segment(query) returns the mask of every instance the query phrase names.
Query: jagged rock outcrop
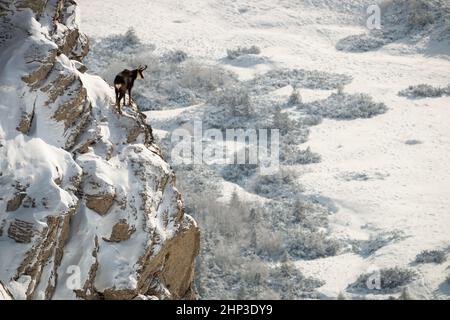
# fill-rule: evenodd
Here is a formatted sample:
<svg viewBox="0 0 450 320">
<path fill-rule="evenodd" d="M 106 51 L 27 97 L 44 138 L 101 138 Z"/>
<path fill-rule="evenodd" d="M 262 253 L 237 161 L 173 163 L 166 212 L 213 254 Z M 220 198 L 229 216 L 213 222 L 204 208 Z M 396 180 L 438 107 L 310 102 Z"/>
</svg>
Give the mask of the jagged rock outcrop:
<svg viewBox="0 0 450 320">
<path fill-rule="evenodd" d="M 193 298 L 192 286 L 194 270 L 194 261 L 199 249 L 199 232 L 195 221 L 185 213 L 180 193 L 176 190 L 174 173 L 162 157 L 159 148 L 154 144 L 151 129 L 135 105 L 124 108 L 124 115 L 119 115 L 114 105 L 114 90 L 104 81 L 98 77 L 87 74 L 81 60 L 88 52 L 87 38 L 78 30 L 76 2 L 69 0 L 0 0 L 0 27 L 3 33 L 0 39 L 0 137 L 0 299 L 116 299 Z"/>
</svg>

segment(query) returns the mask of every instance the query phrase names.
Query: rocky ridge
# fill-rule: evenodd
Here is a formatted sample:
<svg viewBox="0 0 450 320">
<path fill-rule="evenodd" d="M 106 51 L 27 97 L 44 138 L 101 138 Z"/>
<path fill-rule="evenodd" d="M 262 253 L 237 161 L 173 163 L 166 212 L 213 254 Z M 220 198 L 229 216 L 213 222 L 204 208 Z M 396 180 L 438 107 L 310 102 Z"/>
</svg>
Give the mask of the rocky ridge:
<svg viewBox="0 0 450 320">
<path fill-rule="evenodd" d="M 146 297 L 159 298 L 194 298 L 193 285 L 194 261 L 199 249 L 199 230 L 194 220 L 184 213 L 183 201 L 175 185 L 175 175 L 163 158 L 159 149 L 153 142 L 152 132 L 136 105 L 126 107 L 123 115 L 119 115 L 114 105 L 114 90 L 101 78 L 87 74 L 82 60 L 89 50 L 88 40 L 79 30 L 77 3 L 70 0 L 28 0 L 0 1 L 0 26 L 3 32 L 0 38 L 0 181 L 0 299 L 130 299 Z"/>
</svg>

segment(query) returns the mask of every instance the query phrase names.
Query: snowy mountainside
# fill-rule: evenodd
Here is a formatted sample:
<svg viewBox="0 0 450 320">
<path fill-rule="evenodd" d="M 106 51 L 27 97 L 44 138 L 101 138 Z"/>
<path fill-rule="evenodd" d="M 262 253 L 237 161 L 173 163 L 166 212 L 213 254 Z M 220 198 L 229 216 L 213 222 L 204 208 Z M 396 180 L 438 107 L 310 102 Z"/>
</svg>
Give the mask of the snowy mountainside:
<svg viewBox="0 0 450 320">
<path fill-rule="evenodd" d="M 0 1 L 0 28 L 5 31 L 0 43 L 0 187 L 0 297 L 6 298 L 10 295 L 15 299 L 131 299 L 141 296 L 153 296 L 157 298 L 184 298 L 194 297 L 192 286 L 194 271 L 194 259 L 198 252 L 199 234 L 196 222 L 184 212 L 183 200 L 175 185 L 175 176 L 153 141 L 152 130 L 134 104 L 126 109 L 123 115 L 119 115 L 114 105 L 114 91 L 103 79 L 86 73 L 82 61 L 89 48 L 86 36 L 79 31 L 78 7 L 74 1 L 18 1 Z"/>
<path fill-rule="evenodd" d="M 185 2 L 174 0 L 154 1 L 136 0 L 128 2 L 127 10 L 123 13 L 123 1 L 111 0 L 107 8 L 99 1 L 80 0 L 83 24 L 96 45 L 86 63 L 91 71 L 109 79 L 114 76 L 116 66 L 150 61 L 146 79 L 137 86 L 139 106 L 144 108 L 165 153 L 170 155 L 170 137 L 173 130 L 179 128 L 191 129 L 194 120 L 202 120 L 205 128 L 284 128 L 281 171 L 278 176 L 260 177 L 251 165 L 229 167 L 211 166 L 175 167 L 181 189 L 186 196 L 186 209 L 194 215 L 204 230 L 200 256 L 197 264 L 196 283 L 201 298 L 280 299 L 324 298 L 373 299 L 406 298 L 449 299 L 448 262 L 434 257 L 448 256 L 450 248 L 448 198 L 450 175 L 445 159 L 450 156 L 449 127 L 445 119 L 449 118 L 449 97 L 408 98 L 397 95 L 401 90 L 424 83 L 441 89 L 449 85 L 449 46 L 445 41 L 422 49 L 420 39 L 426 43 L 435 25 L 404 36 L 387 45 L 362 53 L 335 49 L 340 39 L 367 33 L 365 7 L 373 1 L 335 0 L 242 1 L 200 0 Z M 369 274 L 376 271 L 391 284 L 384 290 L 367 290 L 364 284 Z M 127 51 L 111 55 L 117 64 L 108 71 L 108 61 L 102 51 L 129 43 Z M 167 64 L 166 52 L 185 52 L 184 58 Z M 250 48 L 255 45 L 260 48 L 231 59 L 227 52 Z M 229 114 L 231 109 L 239 109 L 241 103 L 246 104 L 248 114 L 240 117 Z M 423 251 L 433 256 L 428 263 L 415 262 Z M 411 1 L 395 1 L 400 7 Z M 131 26 L 136 32 L 126 32 Z M 439 49 L 443 56 L 434 55 Z M 441 28 L 442 19 L 435 26 Z"/>
</svg>

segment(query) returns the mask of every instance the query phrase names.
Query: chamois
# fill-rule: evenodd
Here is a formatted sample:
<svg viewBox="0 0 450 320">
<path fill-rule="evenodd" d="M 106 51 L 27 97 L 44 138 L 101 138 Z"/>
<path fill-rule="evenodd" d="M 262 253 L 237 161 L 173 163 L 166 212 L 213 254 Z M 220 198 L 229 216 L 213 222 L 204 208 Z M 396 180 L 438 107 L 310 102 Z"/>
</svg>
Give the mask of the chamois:
<svg viewBox="0 0 450 320">
<path fill-rule="evenodd" d="M 136 70 L 131 70 L 125 69 L 115 77 L 114 83 L 116 98 L 116 104 L 118 108 L 120 114 L 122 114 L 120 103 L 123 97 L 124 103 L 123 101 L 125 107 L 125 97 L 127 90 L 129 97 L 129 103 L 130 107 L 132 99 L 131 96 L 131 91 L 133 87 L 135 79 L 144 79 L 143 71 L 147 69 L 147 65 L 143 66 L 145 67 L 139 66 Z"/>
</svg>

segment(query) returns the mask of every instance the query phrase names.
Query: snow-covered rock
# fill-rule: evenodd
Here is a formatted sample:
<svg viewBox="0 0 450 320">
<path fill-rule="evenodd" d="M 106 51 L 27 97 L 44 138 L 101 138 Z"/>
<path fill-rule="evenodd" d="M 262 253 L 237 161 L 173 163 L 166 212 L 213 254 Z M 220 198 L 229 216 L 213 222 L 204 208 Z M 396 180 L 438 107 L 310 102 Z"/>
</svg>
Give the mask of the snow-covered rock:
<svg viewBox="0 0 450 320">
<path fill-rule="evenodd" d="M 162 157 L 159 149 L 153 142 L 152 131 L 135 105 L 124 107 L 124 115 L 119 115 L 114 105 L 114 90 L 101 78 L 87 74 L 82 60 L 89 48 L 87 38 L 79 32 L 76 2 L 69 0 L 17 0 L 13 1 L 0 1 L 0 27 L 3 34 L 0 40 L 0 299 L 131 299 L 141 296 L 150 296 L 158 298 L 193 298 L 192 285 L 195 259 L 199 248 L 199 232 L 195 221 L 185 214 L 181 194 L 176 190 L 174 173 Z"/>
</svg>

